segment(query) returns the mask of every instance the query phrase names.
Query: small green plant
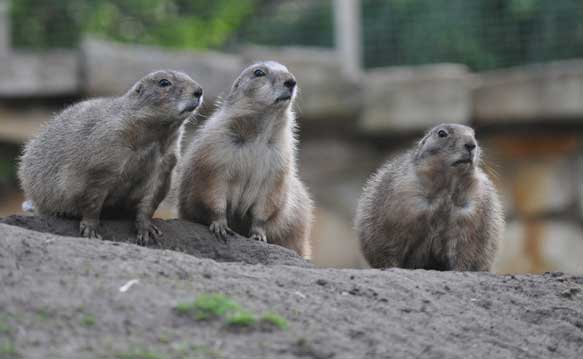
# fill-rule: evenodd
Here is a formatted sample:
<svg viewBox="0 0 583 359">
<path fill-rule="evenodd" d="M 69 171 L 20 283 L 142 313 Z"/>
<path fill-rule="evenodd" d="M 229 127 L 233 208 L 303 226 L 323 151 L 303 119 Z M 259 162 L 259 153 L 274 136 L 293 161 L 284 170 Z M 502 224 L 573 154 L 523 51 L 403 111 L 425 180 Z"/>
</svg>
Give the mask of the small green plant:
<svg viewBox="0 0 583 359">
<path fill-rule="evenodd" d="M 218 351 L 204 344 L 194 344 L 186 342 L 181 342 L 176 345 L 173 349 L 172 354 L 174 354 L 169 357 L 176 358 L 198 358 L 217 359 L 221 359 L 225 357 Z"/>
<path fill-rule="evenodd" d="M 201 294 L 194 302 L 180 303 L 173 308 L 178 315 L 191 317 L 197 320 L 205 320 L 217 318 L 224 319 L 226 325 L 233 327 L 253 327 L 259 322 L 283 330 L 287 329 L 288 325 L 287 320 L 281 316 L 272 312 L 268 312 L 263 315 L 259 321 L 254 313 L 241 307 L 239 304 L 226 296 L 221 294 Z"/>
<path fill-rule="evenodd" d="M 13 342 L 9 340 L 3 340 L 5 341 L 0 341 L 0 359 L 11 359 L 20 358 L 20 355 L 16 349 L 16 348 Z"/>
<path fill-rule="evenodd" d="M 254 325 L 257 321 L 256 317 L 250 312 L 246 310 L 242 309 L 228 316 L 226 323 L 231 326 L 245 327 L 249 327 Z"/>
<path fill-rule="evenodd" d="M 207 358 L 212 359 L 221 359 L 225 357 L 218 351 L 205 345 L 195 345 L 191 347 L 191 353 L 197 355 L 197 354 L 202 355 L 203 355 Z"/>
<path fill-rule="evenodd" d="M 166 335 L 162 334 L 158 336 L 158 341 L 163 344 L 169 344 L 171 341 L 170 337 Z"/>
<path fill-rule="evenodd" d="M 7 321 L 0 317 L 0 334 L 8 334 L 12 332 L 12 328 L 10 324 Z"/>
<path fill-rule="evenodd" d="M 277 314 L 272 312 L 269 312 L 264 314 L 261 318 L 261 322 L 269 324 L 274 326 L 281 330 L 286 330 L 288 326 L 287 320 L 283 317 Z"/>
<path fill-rule="evenodd" d="M 48 309 L 44 308 L 40 308 L 36 310 L 36 316 L 39 320 L 46 321 L 52 318 L 53 317 L 53 313 L 51 313 Z"/>
<path fill-rule="evenodd" d="M 135 349 L 135 348 L 125 352 L 121 352 L 114 355 L 118 359 L 164 359 L 164 357 L 157 353 L 146 350 L 140 349 Z"/>
<path fill-rule="evenodd" d="M 92 327 L 96 325 L 96 319 L 94 315 L 90 314 L 86 314 L 81 318 L 80 323 L 81 325 L 85 327 Z"/>
<path fill-rule="evenodd" d="M 229 314 L 237 311 L 241 308 L 239 305 L 227 297 L 221 294 L 201 294 L 194 302 L 188 303 L 181 303 L 175 306 L 175 311 L 180 315 L 193 317 L 197 320 L 207 320 L 213 318 L 217 318 L 224 317 Z"/>
</svg>

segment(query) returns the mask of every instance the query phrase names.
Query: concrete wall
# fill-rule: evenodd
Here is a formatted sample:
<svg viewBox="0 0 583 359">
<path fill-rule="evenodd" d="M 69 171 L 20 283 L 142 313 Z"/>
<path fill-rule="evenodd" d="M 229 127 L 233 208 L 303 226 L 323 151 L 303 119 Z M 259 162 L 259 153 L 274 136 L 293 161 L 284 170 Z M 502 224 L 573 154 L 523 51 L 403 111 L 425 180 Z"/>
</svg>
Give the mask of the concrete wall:
<svg viewBox="0 0 583 359">
<path fill-rule="evenodd" d="M 9 18 L 10 20 L 9 13 L 9 4 L 8 0 L 0 0 L 0 58 L 8 52 L 10 48 L 10 23 Z"/>
<path fill-rule="evenodd" d="M 80 57 L 80 52 L 73 50 L 55 50 L 31 53 L 24 51 L 17 51 L 11 48 L 10 38 L 9 0 L 0 0 L 0 98 L 45 97 L 68 95 L 75 95 L 79 93 L 82 76 Z"/>
<path fill-rule="evenodd" d="M 360 119 L 360 127 L 363 132 L 371 134 L 398 132 L 417 132 L 444 122 L 468 123 L 470 119 L 471 107 L 471 91 L 472 77 L 465 66 L 452 64 L 440 64 L 415 67 L 387 68 L 371 70 L 366 73 L 362 82 L 364 93 L 363 113 Z"/>
<path fill-rule="evenodd" d="M 86 60 L 85 67 L 85 81 L 83 85 L 83 93 L 89 96 L 108 96 L 121 94 L 128 90 L 138 79 L 153 71 L 163 69 L 171 69 L 186 72 L 203 86 L 205 100 L 214 101 L 220 94 L 228 89 L 242 67 L 242 61 L 240 56 L 226 54 L 209 51 L 200 52 L 190 51 L 179 51 L 154 47 L 118 44 L 111 42 L 88 38 L 83 41 L 82 49 Z"/>
<path fill-rule="evenodd" d="M 502 122 L 527 123 L 534 121 L 569 121 L 580 122 L 583 116 L 583 60 L 571 60 L 490 72 L 480 74 L 481 83 L 475 90 L 472 97 L 473 107 L 473 116 L 477 121 L 487 124 L 494 124 Z"/>
<path fill-rule="evenodd" d="M 82 84 L 80 54 L 76 51 L 58 50 L 42 54 L 21 52 L 13 52 L 1 59 L 2 63 L 0 67 L 0 97 L 10 98 L 70 96 L 79 95 Z"/>
<path fill-rule="evenodd" d="M 52 96 L 56 95 L 79 94 L 90 96 L 108 96 L 123 93 L 139 78 L 151 71 L 166 68 L 186 71 L 204 86 L 206 100 L 212 102 L 222 93 L 226 92 L 243 67 L 258 60 L 275 60 L 286 64 L 298 79 L 301 94 L 298 105 L 303 119 L 317 121 L 353 122 L 361 133 L 378 136 L 421 131 L 440 122 L 474 123 L 480 125 L 563 121 L 580 122 L 583 117 L 583 60 L 566 61 L 477 74 L 472 74 L 464 66 L 453 64 L 440 64 L 414 67 L 382 68 L 369 71 L 358 78 L 348 78 L 342 71 L 341 60 L 335 52 L 323 49 L 286 47 L 276 48 L 252 46 L 243 49 L 239 55 L 213 52 L 179 51 L 147 46 L 126 45 L 93 39 L 84 39 L 81 51 L 53 51 L 46 53 L 28 53 L 0 48 L 0 97 Z M 0 46 L 2 43 L 2 24 L 0 20 Z"/>
</svg>

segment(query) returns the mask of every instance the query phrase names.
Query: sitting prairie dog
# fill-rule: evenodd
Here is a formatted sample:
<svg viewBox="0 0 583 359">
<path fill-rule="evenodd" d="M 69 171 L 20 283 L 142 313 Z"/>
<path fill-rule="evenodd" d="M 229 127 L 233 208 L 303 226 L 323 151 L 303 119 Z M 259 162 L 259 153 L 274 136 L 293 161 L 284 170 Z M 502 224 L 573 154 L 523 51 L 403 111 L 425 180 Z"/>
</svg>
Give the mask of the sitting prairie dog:
<svg viewBox="0 0 583 359">
<path fill-rule="evenodd" d="M 490 271 L 504 228 L 503 210 L 493 184 L 480 167 L 480 149 L 474 137 L 474 130 L 467 126 L 452 124 L 442 124 L 430 130 L 414 149 L 388 161 L 369 179 L 359 203 L 355 221 L 355 225 L 364 255 L 372 267 L 393 267 L 467 271 Z"/>
<path fill-rule="evenodd" d="M 121 217 L 135 216 L 138 242 L 144 244 L 159 237 L 162 233 L 151 222 L 152 215 L 166 194 L 170 184 L 170 175 L 176 163 L 175 148 L 179 128 L 184 120 L 192 114 L 202 103 L 202 88 L 185 73 L 165 70 L 151 73 L 138 81 L 127 93 L 120 97 L 91 99 L 71 106 L 54 118 L 25 147 L 19 167 L 18 175 L 26 197 L 30 201 L 25 206 L 33 207 L 36 213 L 43 215 L 56 215 L 80 218 L 80 233 L 82 237 L 99 238 L 98 227 L 101 216 Z"/>
<path fill-rule="evenodd" d="M 246 68 L 235 81 L 229 93 L 217 110 L 198 130 L 184 154 L 178 184 L 178 217 L 207 225 L 216 236 L 223 238 L 233 230 L 242 235 L 289 248 L 304 256 L 309 256 L 309 239 L 312 216 L 312 203 L 307 191 L 297 175 L 296 158 L 295 120 L 291 107 L 297 91 L 294 77 L 285 66 L 275 62 L 261 62 Z"/>
</svg>

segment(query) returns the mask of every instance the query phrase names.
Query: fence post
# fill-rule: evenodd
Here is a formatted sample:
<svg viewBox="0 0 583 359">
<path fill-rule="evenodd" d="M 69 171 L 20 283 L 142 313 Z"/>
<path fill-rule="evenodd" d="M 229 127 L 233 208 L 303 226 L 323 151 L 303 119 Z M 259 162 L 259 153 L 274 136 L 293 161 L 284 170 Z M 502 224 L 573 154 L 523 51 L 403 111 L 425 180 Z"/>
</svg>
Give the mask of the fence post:
<svg viewBox="0 0 583 359">
<path fill-rule="evenodd" d="M 7 55 L 10 51 L 10 25 L 9 2 L 11 0 L 0 0 L 0 55 Z"/>
<path fill-rule="evenodd" d="M 344 72 L 351 77 L 357 77 L 361 74 L 362 68 L 362 53 L 361 8 L 361 0 L 334 0 L 333 4 L 334 8 L 335 38 L 335 44 Z"/>
</svg>

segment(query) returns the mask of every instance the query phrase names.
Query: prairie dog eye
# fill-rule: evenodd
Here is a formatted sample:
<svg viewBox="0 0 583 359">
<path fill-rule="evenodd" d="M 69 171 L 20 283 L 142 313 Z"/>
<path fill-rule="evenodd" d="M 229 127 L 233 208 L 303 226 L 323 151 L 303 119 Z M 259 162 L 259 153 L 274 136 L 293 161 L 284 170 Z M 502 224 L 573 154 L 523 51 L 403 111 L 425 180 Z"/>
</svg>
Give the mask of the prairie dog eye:
<svg viewBox="0 0 583 359">
<path fill-rule="evenodd" d="M 159 82 L 159 86 L 162 87 L 167 87 L 172 85 L 172 84 L 169 80 L 165 79 L 161 79 Z"/>
<path fill-rule="evenodd" d="M 444 130 L 440 130 L 438 131 L 438 135 L 440 138 L 444 138 L 448 136 L 448 133 Z"/>
<path fill-rule="evenodd" d="M 256 69 L 254 72 L 254 75 L 257 77 L 261 77 L 266 75 L 264 71 L 260 69 Z"/>
</svg>

